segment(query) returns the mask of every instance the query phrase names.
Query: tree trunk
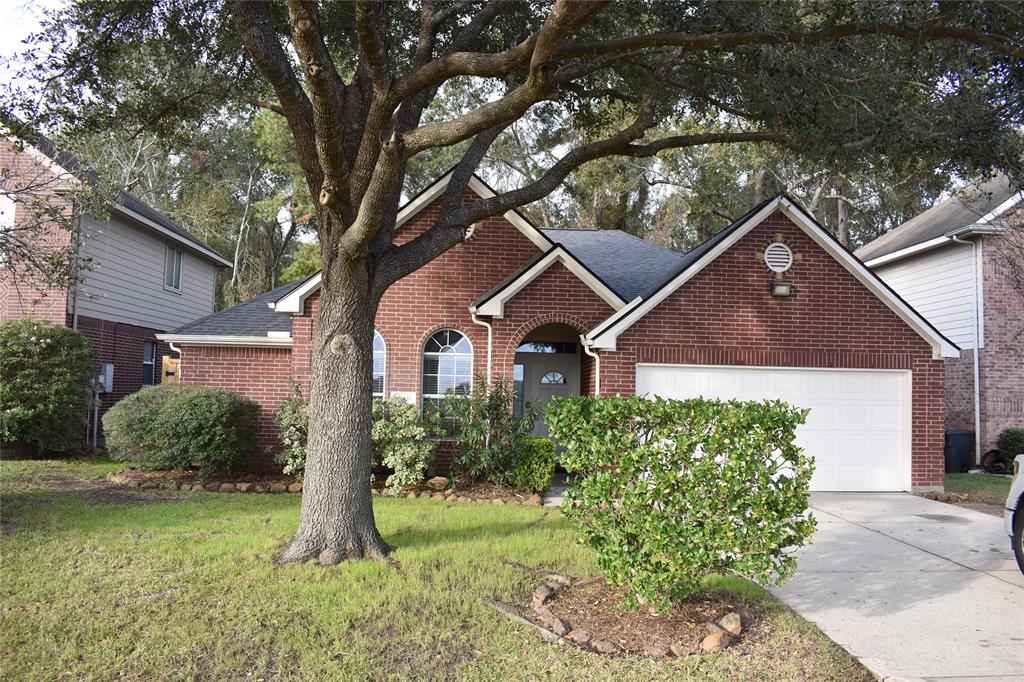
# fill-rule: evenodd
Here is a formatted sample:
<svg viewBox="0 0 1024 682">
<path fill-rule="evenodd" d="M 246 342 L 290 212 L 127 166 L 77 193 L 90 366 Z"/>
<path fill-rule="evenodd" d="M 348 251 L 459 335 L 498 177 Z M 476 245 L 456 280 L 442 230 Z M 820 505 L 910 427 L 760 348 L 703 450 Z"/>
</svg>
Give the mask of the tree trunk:
<svg viewBox="0 0 1024 682">
<path fill-rule="evenodd" d="M 372 347 L 374 319 L 378 301 L 372 299 L 370 269 L 367 256 L 351 262 L 336 258 L 325 266 L 311 369 L 308 446 L 299 529 L 286 548 L 276 557 L 280 563 L 318 558 L 321 565 L 333 565 L 344 559 L 385 558 L 391 550 L 376 529 L 371 497 Z"/>
<path fill-rule="evenodd" d="M 849 246 L 849 230 L 848 207 L 845 197 L 845 183 L 844 179 L 840 178 L 837 183 L 837 238 L 843 246 Z"/>
</svg>

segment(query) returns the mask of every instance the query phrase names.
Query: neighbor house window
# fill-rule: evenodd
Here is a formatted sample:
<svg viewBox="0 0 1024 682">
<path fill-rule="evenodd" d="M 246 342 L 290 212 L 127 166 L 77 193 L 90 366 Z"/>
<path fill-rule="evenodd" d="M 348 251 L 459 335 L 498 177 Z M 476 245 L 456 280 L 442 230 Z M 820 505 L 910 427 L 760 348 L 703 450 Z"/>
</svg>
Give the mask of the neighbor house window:
<svg viewBox="0 0 1024 682">
<path fill-rule="evenodd" d="M 384 388 L 386 361 L 386 346 L 383 338 L 375 329 L 373 344 L 373 387 L 372 392 L 373 397 L 384 397 Z"/>
<path fill-rule="evenodd" d="M 181 289 L 183 251 L 167 245 L 165 252 L 165 261 L 164 284 L 165 287 L 176 291 Z"/>
<path fill-rule="evenodd" d="M 142 384 L 146 386 L 154 385 L 156 353 L 156 342 L 144 341 L 143 365 L 142 378 Z"/>
<path fill-rule="evenodd" d="M 471 389 L 472 375 L 472 348 L 468 339 L 461 333 L 454 330 L 446 329 L 434 333 L 426 342 L 423 355 L 423 391 L 423 408 L 425 412 L 433 410 L 444 415 L 443 398 L 450 391 L 460 395 L 468 395 Z"/>
</svg>

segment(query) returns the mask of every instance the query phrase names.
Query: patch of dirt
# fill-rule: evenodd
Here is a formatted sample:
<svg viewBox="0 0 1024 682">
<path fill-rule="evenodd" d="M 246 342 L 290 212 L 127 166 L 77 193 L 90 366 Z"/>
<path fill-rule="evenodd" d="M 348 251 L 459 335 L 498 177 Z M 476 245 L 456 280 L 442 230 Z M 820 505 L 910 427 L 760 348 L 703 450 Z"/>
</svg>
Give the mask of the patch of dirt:
<svg viewBox="0 0 1024 682">
<path fill-rule="evenodd" d="M 88 480 L 57 474 L 46 474 L 31 478 L 33 485 L 39 488 L 56 492 L 76 500 L 92 504 L 149 504 L 157 501 L 148 491 L 126 488 L 105 480 Z M 158 498 L 162 502 L 175 499 L 174 495 Z"/>
<path fill-rule="evenodd" d="M 568 623 L 572 630 L 583 628 L 590 631 L 596 639 L 606 639 L 618 645 L 625 653 L 643 655 L 646 648 L 653 645 L 668 648 L 675 643 L 690 651 L 696 651 L 700 641 L 710 632 L 706 623 L 716 623 L 728 613 L 736 611 L 751 613 L 749 607 L 733 593 L 717 590 L 704 590 L 660 613 L 655 613 L 643 606 L 632 610 L 625 606 L 623 589 L 608 583 L 601 578 L 561 590 L 547 605 L 551 612 Z M 759 620 L 754 613 L 752 622 L 734 642 L 733 647 L 748 638 L 759 638 Z M 532 621 L 543 625 L 532 609 L 525 609 Z"/>
</svg>

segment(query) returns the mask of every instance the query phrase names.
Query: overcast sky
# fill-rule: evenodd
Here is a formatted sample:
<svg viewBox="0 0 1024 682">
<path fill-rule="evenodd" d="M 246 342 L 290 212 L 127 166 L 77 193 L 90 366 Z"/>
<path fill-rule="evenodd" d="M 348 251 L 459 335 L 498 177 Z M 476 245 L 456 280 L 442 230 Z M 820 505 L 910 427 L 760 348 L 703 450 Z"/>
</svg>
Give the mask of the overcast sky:
<svg viewBox="0 0 1024 682">
<path fill-rule="evenodd" d="M 20 52 L 23 48 L 22 41 L 32 32 L 39 28 L 39 21 L 43 10 L 49 7 L 57 6 L 61 4 L 60 0 L 0 0 L 0 58 L 7 59 Z"/>
</svg>

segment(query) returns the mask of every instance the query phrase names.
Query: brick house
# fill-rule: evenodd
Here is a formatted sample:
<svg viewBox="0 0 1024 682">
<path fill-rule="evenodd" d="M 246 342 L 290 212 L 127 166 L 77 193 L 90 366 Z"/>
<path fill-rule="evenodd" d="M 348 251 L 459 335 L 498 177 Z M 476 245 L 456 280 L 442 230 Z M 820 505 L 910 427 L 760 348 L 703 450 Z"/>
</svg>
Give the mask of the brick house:
<svg viewBox="0 0 1024 682">
<path fill-rule="evenodd" d="M 1021 253 L 1010 246 L 1019 243 L 1022 193 L 1004 175 L 969 187 L 859 249 L 856 254 L 880 277 L 940 330 L 963 349 L 962 357 L 946 359 L 946 426 L 953 428 L 965 428 L 976 432 L 976 457 L 995 447 L 997 436 L 1008 427 L 1024 427 L 1024 292 L 1014 289 L 1010 274 L 1024 270 L 1024 263 L 1011 264 Z"/>
<path fill-rule="evenodd" d="M 70 197 L 76 183 L 97 180 L 90 170 L 82 168 L 74 156 L 58 151 L 50 141 L 41 136 L 34 146 L 20 145 L 7 138 L 0 139 L 0 168 L 5 170 L 0 198 L 0 220 L 5 225 L 22 225 L 31 220 L 38 221 L 31 234 L 43 247 L 64 248 L 74 244 L 74 254 L 84 265 L 77 283 L 65 288 L 50 286 L 18 269 L 0 268 L 0 322 L 32 316 L 79 330 L 91 342 L 98 371 L 113 379 L 101 397 L 100 415 L 119 399 L 146 385 L 160 382 L 162 358 L 170 353 L 167 344 L 158 340 L 156 335 L 213 312 L 218 269 L 232 263 L 156 210 L 125 191 L 119 192 L 104 219 L 74 214 L 74 203 Z M 73 219 L 73 231 L 39 217 L 34 210 L 37 201 L 48 201 Z M 26 200 L 26 186 L 34 187 L 31 201 Z"/>
<path fill-rule="evenodd" d="M 797 438 L 818 460 L 813 487 L 823 490 L 903 490 L 941 487 L 944 407 L 943 359 L 960 352 L 790 200 L 781 195 L 763 203 L 687 255 L 670 252 L 619 231 L 538 229 L 515 211 L 477 223 L 466 241 L 389 288 L 378 309 L 374 347 L 374 391 L 379 396 L 402 396 L 425 409 L 451 388 L 468 388 L 474 375 L 509 378 L 516 390 L 517 410 L 524 401 L 541 408 L 551 395 L 659 394 L 669 397 L 781 398 L 813 410 Z M 257 401 L 262 407 L 260 452 L 253 453 L 253 467 L 273 467 L 270 452 L 276 442 L 272 413 L 289 392 L 292 379 L 306 391 L 319 301 L 319 273 L 160 336 L 181 348 L 183 381 L 232 389 Z M 396 241 L 405 242 L 434 224 L 447 176 L 408 203 L 399 214 Z M 476 178 L 469 190 L 485 198 L 493 192 Z"/>
</svg>

